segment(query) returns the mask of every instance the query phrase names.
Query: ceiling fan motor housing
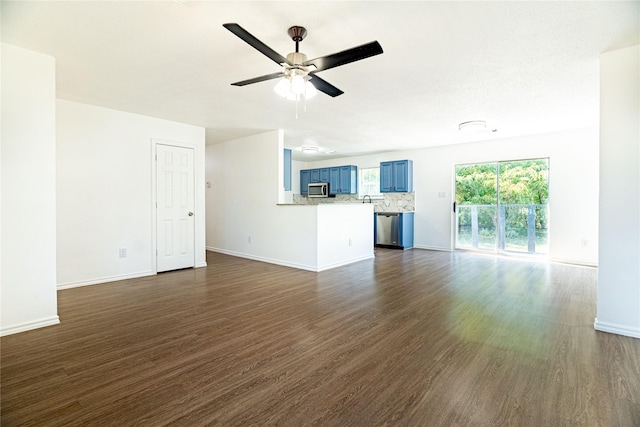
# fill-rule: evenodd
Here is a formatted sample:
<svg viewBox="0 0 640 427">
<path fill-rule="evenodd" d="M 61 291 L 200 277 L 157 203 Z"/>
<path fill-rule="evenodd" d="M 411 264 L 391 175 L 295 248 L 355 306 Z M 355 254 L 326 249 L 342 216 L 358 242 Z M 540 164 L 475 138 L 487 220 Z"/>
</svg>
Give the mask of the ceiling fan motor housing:
<svg viewBox="0 0 640 427">
<path fill-rule="evenodd" d="M 303 53 L 299 52 L 292 52 L 287 55 L 287 58 L 292 64 L 299 65 L 307 61 L 307 55 Z"/>
</svg>

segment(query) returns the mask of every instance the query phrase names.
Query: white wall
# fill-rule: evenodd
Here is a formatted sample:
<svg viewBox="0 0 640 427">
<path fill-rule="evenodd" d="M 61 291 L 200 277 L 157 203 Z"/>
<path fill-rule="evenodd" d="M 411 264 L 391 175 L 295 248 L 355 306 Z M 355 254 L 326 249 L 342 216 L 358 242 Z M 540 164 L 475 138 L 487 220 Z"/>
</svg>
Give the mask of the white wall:
<svg viewBox="0 0 640 427">
<path fill-rule="evenodd" d="M 596 329 L 640 338 L 640 45 L 603 54 L 601 58 L 600 81 L 601 85 L 600 110 L 600 258 L 598 276 L 597 309 Z"/>
<path fill-rule="evenodd" d="M 153 144 L 159 142 L 184 144 L 195 148 L 196 236 L 195 266 L 205 266 L 204 128 L 62 100 L 57 100 L 57 220 L 58 288 L 64 288 L 155 274 L 155 228 L 152 201 L 154 197 L 154 164 L 152 160 Z M 127 258 L 119 258 L 118 248 L 127 248 Z"/>
<path fill-rule="evenodd" d="M 223 143 L 208 145 L 206 149 L 206 181 L 212 184 L 207 190 L 207 248 L 214 251 L 300 268 L 313 269 L 317 262 L 317 238 L 314 227 L 309 227 L 309 221 L 317 221 L 310 217 L 316 214 L 313 206 L 278 206 L 282 175 L 278 170 L 283 148 L 281 131 L 272 131 Z M 299 241 L 300 247 L 291 244 L 292 239 Z"/>
<path fill-rule="evenodd" d="M 453 234 L 454 217 L 452 211 L 454 184 L 454 164 L 549 157 L 550 161 L 550 237 L 550 260 L 597 266 L 598 259 L 598 128 L 556 133 L 406 151 L 400 151 L 302 164 L 303 168 L 353 164 L 360 168 L 379 166 L 380 161 L 410 159 L 414 161 L 415 223 L 415 247 L 427 249 L 452 250 L 454 245 Z M 299 172 L 292 177 L 298 186 L 299 191 Z M 443 191 L 447 197 L 438 197 Z"/>
<path fill-rule="evenodd" d="M 2 43 L 1 50 L 2 61 L 1 82 L 1 153 L 1 193 L 2 203 L 1 226 L 1 260 L 0 289 L 1 297 L 0 334 L 4 335 L 58 323 L 56 287 L 56 174 L 55 117 L 56 113 L 55 96 L 55 63 L 54 58 Z"/>
<path fill-rule="evenodd" d="M 282 166 L 283 136 L 282 131 L 273 131 L 232 141 L 207 146 L 206 180 L 212 184 L 207 190 L 207 248 L 213 251 L 313 271 L 319 271 L 352 262 L 373 257 L 372 208 L 360 206 L 341 206 L 279 205 L 284 199 Z M 363 223 L 371 220 L 371 228 Z M 342 219 L 336 226 L 337 217 Z M 336 234 L 343 236 L 340 241 Z M 353 240 L 349 246 L 349 236 Z"/>
</svg>

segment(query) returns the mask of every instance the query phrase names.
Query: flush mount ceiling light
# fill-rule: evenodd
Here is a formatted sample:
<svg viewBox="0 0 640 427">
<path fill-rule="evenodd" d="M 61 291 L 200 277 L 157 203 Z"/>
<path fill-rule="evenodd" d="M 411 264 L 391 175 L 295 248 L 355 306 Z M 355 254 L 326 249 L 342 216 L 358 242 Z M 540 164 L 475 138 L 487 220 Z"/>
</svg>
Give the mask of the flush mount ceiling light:
<svg viewBox="0 0 640 427">
<path fill-rule="evenodd" d="M 467 133 L 474 133 L 487 131 L 496 132 L 498 129 L 487 129 L 486 121 L 482 120 L 474 120 L 470 121 L 463 122 L 459 124 L 459 131 Z"/>
<path fill-rule="evenodd" d="M 475 120 L 473 121 L 469 121 L 463 122 L 459 124 L 459 131 L 468 132 L 473 132 L 482 131 L 486 130 L 486 122 L 481 120 Z"/>
<path fill-rule="evenodd" d="M 337 150 L 334 150 L 326 149 L 322 147 L 315 145 L 305 145 L 299 148 L 298 149 L 298 150 L 305 154 L 332 154 L 337 153 Z"/>
<path fill-rule="evenodd" d="M 300 148 L 303 153 L 317 153 L 320 151 L 320 147 L 316 146 L 304 146 Z"/>
</svg>

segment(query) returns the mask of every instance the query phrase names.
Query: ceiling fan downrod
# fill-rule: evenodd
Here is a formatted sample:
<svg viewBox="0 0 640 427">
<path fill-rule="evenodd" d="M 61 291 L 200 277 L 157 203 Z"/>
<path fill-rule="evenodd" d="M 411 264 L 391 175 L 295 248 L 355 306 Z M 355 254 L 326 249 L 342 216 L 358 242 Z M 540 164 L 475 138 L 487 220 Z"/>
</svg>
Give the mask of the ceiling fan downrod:
<svg viewBox="0 0 640 427">
<path fill-rule="evenodd" d="M 295 52 L 298 53 L 299 51 L 299 42 L 300 42 L 306 37 L 307 33 L 307 29 L 301 26 L 293 26 L 288 29 L 288 34 L 292 39 L 295 43 Z"/>
</svg>

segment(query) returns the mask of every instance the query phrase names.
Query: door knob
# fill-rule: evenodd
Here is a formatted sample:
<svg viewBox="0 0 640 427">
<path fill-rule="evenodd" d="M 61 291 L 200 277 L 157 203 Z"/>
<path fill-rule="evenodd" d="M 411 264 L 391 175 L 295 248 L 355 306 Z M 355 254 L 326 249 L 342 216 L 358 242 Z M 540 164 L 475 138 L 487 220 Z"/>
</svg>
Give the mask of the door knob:
<svg viewBox="0 0 640 427">
<path fill-rule="evenodd" d="M 189 216 L 193 216 L 195 214 L 193 212 L 189 212 L 188 214 Z"/>
</svg>

